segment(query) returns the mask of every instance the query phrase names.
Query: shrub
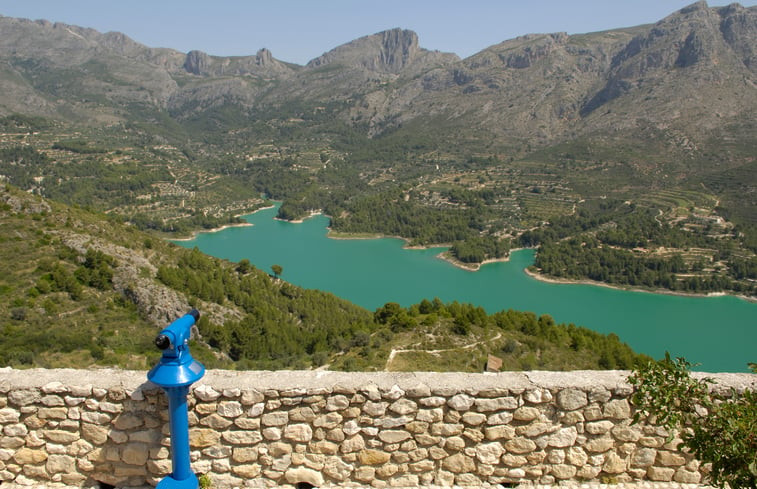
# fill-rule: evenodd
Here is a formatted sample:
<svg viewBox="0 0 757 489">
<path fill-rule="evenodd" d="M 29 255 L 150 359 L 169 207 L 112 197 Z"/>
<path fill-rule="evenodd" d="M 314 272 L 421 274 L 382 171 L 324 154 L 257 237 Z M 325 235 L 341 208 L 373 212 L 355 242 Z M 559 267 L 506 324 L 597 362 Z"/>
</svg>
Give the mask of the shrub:
<svg viewBox="0 0 757 489">
<path fill-rule="evenodd" d="M 632 400 L 639 410 L 634 414 L 634 423 L 645 417 L 652 416 L 655 422 L 671 431 L 679 430 L 683 445 L 701 462 L 713 464 L 709 475 L 712 483 L 720 487 L 743 488 L 757 488 L 757 393 L 747 390 L 742 393 L 732 392 L 729 398 L 712 392 L 709 386 L 715 382 L 709 378 L 695 379 L 690 376 L 691 364 L 683 358 L 677 358 L 674 362 L 666 352 L 665 358 L 657 362 L 650 362 L 635 370 L 628 380 L 635 387 Z"/>
</svg>

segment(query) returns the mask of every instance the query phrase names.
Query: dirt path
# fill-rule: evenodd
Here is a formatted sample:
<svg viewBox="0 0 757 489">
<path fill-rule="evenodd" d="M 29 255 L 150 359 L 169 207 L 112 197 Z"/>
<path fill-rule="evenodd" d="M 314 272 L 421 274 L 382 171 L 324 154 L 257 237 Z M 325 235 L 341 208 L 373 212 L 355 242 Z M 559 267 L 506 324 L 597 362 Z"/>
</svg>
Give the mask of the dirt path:
<svg viewBox="0 0 757 489">
<path fill-rule="evenodd" d="M 453 348 L 430 350 L 408 349 L 392 349 L 386 362 L 384 371 L 389 371 L 389 368 L 393 360 L 398 353 L 419 352 L 423 352 L 431 354 L 438 354 L 444 352 L 459 350 L 471 349 L 485 342 L 495 341 L 502 337 L 502 333 L 500 331 L 495 337 L 486 340 L 482 340 L 462 346 Z"/>
</svg>

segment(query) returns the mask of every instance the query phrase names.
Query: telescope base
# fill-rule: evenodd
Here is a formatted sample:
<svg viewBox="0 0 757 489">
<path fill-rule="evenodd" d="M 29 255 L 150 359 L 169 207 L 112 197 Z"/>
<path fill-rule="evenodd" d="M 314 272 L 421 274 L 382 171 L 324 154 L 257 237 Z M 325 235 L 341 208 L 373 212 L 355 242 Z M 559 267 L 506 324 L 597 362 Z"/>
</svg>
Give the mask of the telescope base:
<svg viewBox="0 0 757 489">
<path fill-rule="evenodd" d="M 163 478 L 157 485 L 157 489 L 199 489 L 199 483 L 198 479 L 193 472 L 188 478 L 181 480 L 176 480 L 170 475 Z"/>
</svg>

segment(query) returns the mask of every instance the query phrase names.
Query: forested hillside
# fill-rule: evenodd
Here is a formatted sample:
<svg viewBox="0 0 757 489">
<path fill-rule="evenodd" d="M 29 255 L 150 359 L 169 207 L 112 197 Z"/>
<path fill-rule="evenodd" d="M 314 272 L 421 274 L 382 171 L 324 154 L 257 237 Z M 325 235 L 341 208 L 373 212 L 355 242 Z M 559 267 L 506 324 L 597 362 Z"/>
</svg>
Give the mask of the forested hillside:
<svg viewBox="0 0 757 489">
<path fill-rule="evenodd" d="M 481 370 L 489 353 L 502 357 L 506 369 L 630 368 L 639 357 L 614 335 L 605 336 L 573 325 L 558 325 L 549 317 L 507 310 L 488 316 L 480 307 L 429 300 L 405 309 L 391 302 L 372 313 L 327 293 L 299 288 L 255 268 L 245 260 L 235 264 L 170 244 L 106 216 L 31 196 L 7 184 L 0 188 L 0 344 L 0 366 L 83 367 L 91 365 L 112 365 L 145 370 L 160 357 L 152 342 L 158 330 L 193 307 L 202 311 L 191 352 L 208 367 L 249 369 L 324 368 L 351 370 Z"/>
</svg>

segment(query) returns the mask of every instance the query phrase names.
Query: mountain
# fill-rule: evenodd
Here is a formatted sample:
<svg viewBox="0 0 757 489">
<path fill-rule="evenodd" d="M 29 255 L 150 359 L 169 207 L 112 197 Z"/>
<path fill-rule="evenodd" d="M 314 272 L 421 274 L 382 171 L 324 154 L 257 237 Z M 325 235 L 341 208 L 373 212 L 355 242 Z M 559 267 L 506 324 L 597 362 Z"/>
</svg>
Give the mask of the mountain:
<svg viewBox="0 0 757 489">
<path fill-rule="evenodd" d="M 246 109 L 280 106 L 295 98 L 320 103 L 337 100 L 345 104 L 338 115 L 353 124 L 366 125 L 374 135 L 414 120 L 448 119 L 450 129 L 463 127 L 542 144 L 597 131 L 632 130 L 645 123 L 685 130 L 697 137 L 729 123 L 754 117 L 756 107 L 755 86 L 757 23 L 757 7 L 745 8 L 737 4 L 712 9 L 702 0 L 652 25 L 572 36 L 563 33 L 528 35 L 492 46 L 462 61 L 455 55 L 422 49 L 414 31 L 394 29 L 361 38 L 335 48 L 303 66 L 281 63 L 267 49 L 246 57 L 216 57 L 196 50 L 188 53 L 145 47 L 119 33 L 107 33 L 56 23 L 0 17 L 1 112 L 25 112 L 61 118 L 123 119 L 135 103 L 157 110 L 168 110 L 177 117 L 225 104 L 237 104 Z"/>
</svg>

